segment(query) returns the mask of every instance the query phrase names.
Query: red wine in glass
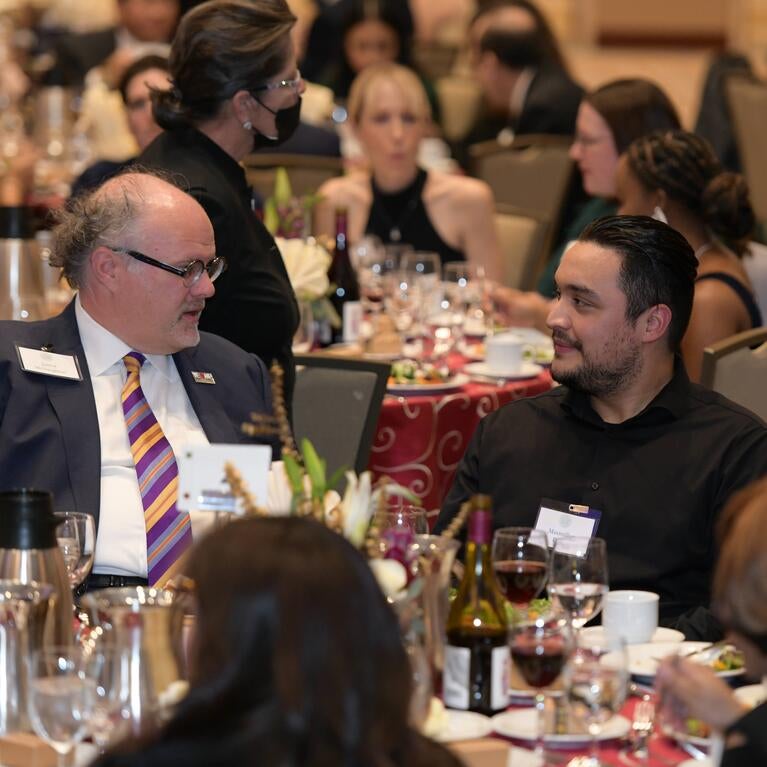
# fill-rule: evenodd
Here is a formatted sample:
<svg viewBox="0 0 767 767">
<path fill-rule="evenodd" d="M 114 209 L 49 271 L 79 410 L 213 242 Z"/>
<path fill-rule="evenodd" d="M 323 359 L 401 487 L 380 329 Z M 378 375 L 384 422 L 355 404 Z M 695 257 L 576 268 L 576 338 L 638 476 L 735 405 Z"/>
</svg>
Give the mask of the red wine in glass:
<svg viewBox="0 0 767 767">
<path fill-rule="evenodd" d="M 497 579 L 504 594 L 509 601 L 516 604 L 526 604 L 540 593 L 545 583 L 547 576 L 547 563 L 530 560 L 495 560 L 494 566 Z"/>
<path fill-rule="evenodd" d="M 511 646 L 511 652 L 512 660 L 519 670 L 526 683 L 537 690 L 547 687 L 556 681 L 563 669 L 566 658 L 566 650 L 564 637 L 558 636 L 553 636 L 540 640 L 527 636 L 522 635 L 514 639 Z"/>
</svg>

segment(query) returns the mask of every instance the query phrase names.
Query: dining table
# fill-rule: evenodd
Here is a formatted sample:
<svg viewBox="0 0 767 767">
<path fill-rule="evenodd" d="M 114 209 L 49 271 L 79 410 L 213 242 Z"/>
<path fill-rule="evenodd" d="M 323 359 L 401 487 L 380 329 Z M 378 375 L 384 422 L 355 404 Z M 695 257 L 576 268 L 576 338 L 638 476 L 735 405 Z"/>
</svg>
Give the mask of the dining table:
<svg viewBox="0 0 767 767">
<path fill-rule="evenodd" d="M 372 446 L 369 466 L 376 479 L 386 476 L 407 488 L 418 497 L 433 524 L 443 500 L 450 488 L 455 473 L 478 423 L 485 416 L 510 402 L 543 393 L 553 386 L 548 368 L 537 366 L 533 375 L 493 381 L 473 379 L 469 376 L 457 387 L 414 388 L 408 391 L 389 391 L 384 398 Z"/>
</svg>

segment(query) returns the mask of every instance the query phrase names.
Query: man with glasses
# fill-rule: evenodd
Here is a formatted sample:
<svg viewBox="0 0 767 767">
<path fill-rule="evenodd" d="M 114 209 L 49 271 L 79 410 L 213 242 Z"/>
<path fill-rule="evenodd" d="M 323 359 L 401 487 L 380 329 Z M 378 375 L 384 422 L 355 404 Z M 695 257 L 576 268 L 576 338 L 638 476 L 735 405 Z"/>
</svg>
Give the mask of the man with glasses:
<svg viewBox="0 0 767 767">
<path fill-rule="evenodd" d="M 136 172 L 115 177 L 91 194 L 77 199 L 59 218 L 52 261 L 79 292 L 62 314 L 42 322 L 0 322 L 0 483 L 4 489 L 24 486 L 53 491 L 56 508 L 92 513 L 97 521 L 97 540 L 91 588 L 139 584 L 162 585 L 173 574 L 195 531 L 195 520 L 176 509 L 177 470 L 175 457 L 183 447 L 214 442 L 233 443 L 246 441 L 240 427 L 253 412 L 271 413 L 270 381 L 262 362 L 224 339 L 198 331 L 199 318 L 226 263 L 216 252 L 212 226 L 202 207 L 190 196 L 158 177 Z"/>
</svg>

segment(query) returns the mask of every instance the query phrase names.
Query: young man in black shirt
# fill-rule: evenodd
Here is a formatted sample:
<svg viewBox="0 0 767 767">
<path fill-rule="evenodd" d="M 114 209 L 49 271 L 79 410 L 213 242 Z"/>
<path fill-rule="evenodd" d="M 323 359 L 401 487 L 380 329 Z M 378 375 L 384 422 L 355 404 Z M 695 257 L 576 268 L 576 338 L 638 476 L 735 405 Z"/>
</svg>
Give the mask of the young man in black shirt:
<svg viewBox="0 0 767 767">
<path fill-rule="evenodd" d="M 558 296 L 548 318 L 555 346 L 551 375 L 562 385 L 545 394 L 511 403 L 481 421 L 459 469 L 436 526 L 443 529 L 467 497 L 478 492 L 493 496 L 496 527 L 535 524 L 541 507 L 588 509 L 599 518 L 596 534 L 607 540 L 611 589 L 634 588 L 659 592 L 661 624 L 678 628 L 690 638 L 716 638 L 720 629 L 707 611 L 715 555 L 714 528 L 719 512 L 732 492 L 767 472 L 767 427 L 758 417 L 721 396 L 689 381 L 677 352 L 691 313 L 697 261 L 686 239 L 666 225 L 647 217 L 602 218 L 585 228 L 578 242 L 567 251 L 556 274 Z"/>
</svg>

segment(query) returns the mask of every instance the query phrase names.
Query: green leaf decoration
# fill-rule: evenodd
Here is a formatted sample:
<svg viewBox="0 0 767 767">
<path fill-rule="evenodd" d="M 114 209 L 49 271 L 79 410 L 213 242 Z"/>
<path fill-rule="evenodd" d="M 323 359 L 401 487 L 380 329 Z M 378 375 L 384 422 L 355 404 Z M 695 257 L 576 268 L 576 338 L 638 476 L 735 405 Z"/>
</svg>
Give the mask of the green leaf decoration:
<svg viewBox="0 0 767 767">
<path fill-rule="evenodd" d="M 336 489 L 341 479 L 347 471 L 348 467 L 346 466 L 342 466 L 334 472 L 331 476 L 327 481 L 327 489 L 329 490 Z"/>
<path fill-rule="evenodd" d="M 286 474 L 294 496 L 303 494 L 303 472 L 297 460 L 291 454 L 283 454 L 283 460 Z"/>
<path fill-rule="evenodd" d="M 287 171 L 283 166 L 276 169 L 274 192 L 273 196 L 276 204 L 288 204 L 293 196 L 291 185 Z"/>
<path fill-rule="evenodd" d="M 280 223 L 280 218 L 277 210 L 277 206 L 274 197 L 268 197 L 264 204 L 264 211 L 263 222 L 268 231 L 274 236 L 278 234 Z"/>
<path fill-rule="evenodd" d="M 312 443 L 307 438 L 303 438 L 301 447 L 305 466 L 311 482 L 312 488 L 312 496 L 317 499 L 324 499 L 326 484 L 324 461 L 320 459 Z"/>
</svg>

